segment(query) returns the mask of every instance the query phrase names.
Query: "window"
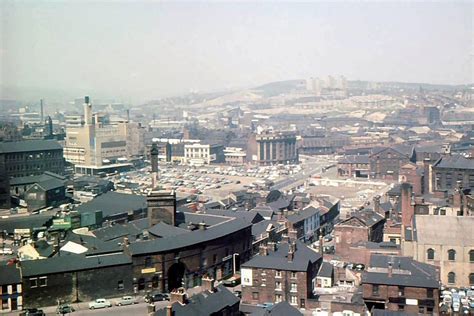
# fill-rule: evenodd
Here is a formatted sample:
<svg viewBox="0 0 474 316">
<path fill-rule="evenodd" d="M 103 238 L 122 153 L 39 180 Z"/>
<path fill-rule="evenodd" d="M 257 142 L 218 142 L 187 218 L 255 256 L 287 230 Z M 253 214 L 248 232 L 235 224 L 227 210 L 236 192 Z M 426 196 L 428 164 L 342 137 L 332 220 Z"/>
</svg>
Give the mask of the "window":
<svg viewBox="0 0 474 316">
<path fill-rule="evenodd" d="M 448 260 L 451 261 L 455 261 L 456 255 L 456 251 L 454 249 L 450 249 L 449 251 L 448 249 Z"/>
<path fill-rule="evenodd" d="M 305 308 L 305 299 L 300 299 L 300 308 Z"/>
<path fill-rule="evenodd" d="M 30 281 L 30 288 L 36 288 L 38 285 L 37 278 L 31 278 Z"/>
<path fill-rule="evenodd" d="M 277 281 L 276 281 L 275 285 L 275 289 L 278 290 L 282 290 L 282 287 L 281 284 L 282 286 L 281 282 Z"/>
<path fill-rule="evenodd" d="M 432 298 L 434 297 L 434 293 L 433 289 L 427 289 L 427 298 Z"/>
<path fill-rule="evenodd" d="M 474 286 L 474 273 L 470 273 L 472 274 L 469 274 L 469 285 Z"/>
<path fill-rule="evenodd" d="M 281 271 L 280 270 L 276 270 L 275 273 L 275 277 L 281 277 Z M 474 254 L 474 251 L 473 252 Z"/>
<path fill-rule="evenodd" d="M 455 282 L 456 276 L 454 272 L 449 272 L 448 275 L 448 284 L 454 284 Z"/>
<path fill-rule="evenodd" d="M 153 276 L 152 281 L 152 286 L 153 288 L 157 288 L 159 285 L 159 277 L 157 276 Z"/>
<path fill-rule="evenodd" d="M 399 296 L 405 296 L 404 287 L 400 286 L 398 288 L 399 294 L 398 292 Z"/>
<path fill-rule="evenodd" d="M 119 280 L 121 281 L 118 281 L 118 288 L 117 286 L 118 290 L 123 290 L 124 288 L 124 284 L 123 280 Z"/>
<path fill-rule="evenodd" d="M 252 292 L 252 299 L 254 300 L 258 300 L 259 298 L 259 292 Z"/>
<path fill-rule="evenodd" d="M 469 260 L 470 262 L 474 262 L 474 250 L 470 250 L 469 253 Z"/>
<path fill-rule="evenodd" d="M 379 285 L 373 285 L 372 290 L 372 295 L 374 296 L 378 296 L 379 294 Z"/>
<path fill-rule="evenodd" d="M 424 314 L 425 313 L 425 309 L 424 306 L 419 306 L 419 313 Z"/>
<path fill-rule="evenodd" d="M 149 256 L 145 258 L 145 268 L 149 268 L 153 266 L 152 257 L 149 257 Z"/>
<path fill-rule="evenodd" d="M 293 292 L 297 292 L 297 284 L 295 283 L 291 283 L 291 286 L 290 291 Z"/>
<path fill-rule="evenodd" d="M 298 297 L 293 295 L 291 296 L 290 297 L 290 304 L 293 305 L 297 305 L 298 303 L 297 298 Z"/>
<path fill-rule="evenodd" d="M 39 283 L 39 287 L 46 287 L 47 285 L 47 277 L 40 277 L 39 280 L 38 285 Z"/>
<path fill-rule="evenodd" d="M 433 307 L 427 307 L 427 313 L 432 314 L 433 312 Z"/>
<path fill-rule="evenodd" d="M 434 260 L 435 252 L 434 250 L 430 248 L 430 249 L 427 250 L 427 260 Z"/>
<path fill-rule="evenodd" d="M 399 311 L 403 311 L 405 306 L 403 305 L 398 305 L 398 309 Z"/>
<path fill-rule="evenodd" d="M 215 264 L 217 261 L 217 256 L 215 253 L 213 256 L 213 263 Z"/>
<path fill-rule="evenodd" d="M 282 295 L 280 294 L 276 294 L 275 297 L 275 303 L 280 303 L 282 300 Z"/>
<path fill-rule="evenodd" d="M 297 272 L 293 272 L 292 270 L 291 274 L 291 278 L 297 278 Z"/>
</svg>

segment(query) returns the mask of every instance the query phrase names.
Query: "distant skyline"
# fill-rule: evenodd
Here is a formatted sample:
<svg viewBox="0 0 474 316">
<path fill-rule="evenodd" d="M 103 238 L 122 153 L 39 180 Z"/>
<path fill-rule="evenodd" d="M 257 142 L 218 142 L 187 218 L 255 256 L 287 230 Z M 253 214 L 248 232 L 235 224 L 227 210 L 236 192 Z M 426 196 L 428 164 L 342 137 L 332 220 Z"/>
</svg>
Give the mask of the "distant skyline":
<svg viewBox="0 0 474 316">
<path fill-rule="evenodd" d="M 113 1 L 8 1 L 1 1 L 0 46 L 1 98 L 64 98 L 89 94 L 97 98 L 109 98 L 141 102 L 151 99 L 195 91 L 203 92 L 256 86 L 268 82 L 331 75 L 343 75 L 352 80 L 418 82 L 440 84 L 462 84 L 473 83 L 474 20 L 474 2 L 364 2 L 258 3 L 244 2 L 238 3 L 194 2 L 190 3 Z"/>
</svg>

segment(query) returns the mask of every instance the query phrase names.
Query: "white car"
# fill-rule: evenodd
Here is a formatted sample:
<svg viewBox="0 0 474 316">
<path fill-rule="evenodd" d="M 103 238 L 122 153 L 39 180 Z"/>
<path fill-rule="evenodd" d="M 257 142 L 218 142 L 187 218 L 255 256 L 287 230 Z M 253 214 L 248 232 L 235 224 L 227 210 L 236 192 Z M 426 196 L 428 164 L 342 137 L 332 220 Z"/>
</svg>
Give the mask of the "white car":
<svg viewBox="0 0 474 316">
<path fill-rule="evenodd" d="M 112 306 L 111 302 L 105 299 L 101 298 L 99 298 L 94 301 L 89 303 L 89 309 L 93 310 L 94 309 L 106 308 L 107 307 L 112 307 Z"/>
</svg>

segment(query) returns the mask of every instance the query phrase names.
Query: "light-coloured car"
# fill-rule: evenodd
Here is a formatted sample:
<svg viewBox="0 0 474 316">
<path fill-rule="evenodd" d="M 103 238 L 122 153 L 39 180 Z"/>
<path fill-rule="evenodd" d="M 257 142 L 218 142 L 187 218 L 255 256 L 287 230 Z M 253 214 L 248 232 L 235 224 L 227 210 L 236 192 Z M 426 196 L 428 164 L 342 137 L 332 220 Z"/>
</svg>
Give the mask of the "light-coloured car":
<svg viewBox="0 0 474 316">
<path fill-rule="evenodd" d="M 89 309 L 97 309 L 109 307 L 112 307 L 112 304 L 108 300 L 101 298 L 99 298 L 94 301 L 89 303 Z"/>
<path fill-rule="evenodd" d="M 121 306 L 137 304 L 139 302 L 136 299 L 131 296 L 123 296 L 120 300 L 116 302 L 117 307 L 118 306 Z"/>
</svg>

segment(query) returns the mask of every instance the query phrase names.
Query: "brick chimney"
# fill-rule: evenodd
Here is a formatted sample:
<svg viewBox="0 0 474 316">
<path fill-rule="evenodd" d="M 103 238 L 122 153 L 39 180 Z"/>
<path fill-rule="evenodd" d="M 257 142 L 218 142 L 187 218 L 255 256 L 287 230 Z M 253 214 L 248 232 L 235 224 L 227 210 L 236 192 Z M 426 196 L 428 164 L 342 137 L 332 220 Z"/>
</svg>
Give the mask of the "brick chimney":
<svg viewBox="0 0 474 316">
<path fill-rule="evenodd" d="M 297 240 L 297 231 L 294 229 L 289 229 L 288 231 L 288 235 L 290 242 L 293 241 Z"/>
<path fill-rule="evenodd" d="M 171 305 L 167 305 L 169 306 L 166 306 L 166 316 L 173 316 L 174 314 L 173 310 Z"/>
<path fill-rule="evenodd" d="M 187 301 L 187 295 L 185 289 L 182 287 L 179 288 L 174 290 L 170 293 L 170 303 L 178 302 L 183 305 L 185 305 Z"/>
<path fill-rule="evenodd" d="M 267 256 L 268 254 L 268 249 L 266 245 L 262 244 L 260 244 L 259 249 L 259 255 L 262 256 Z"/>
<path fill-rule="evenodd" d="M 402 223 L 404 227 L 407 227 L 412 226 L 412 222 L 414 215 L 414 207 L 412 204 L 412 187 L 411 185 L 407 183 L 403 183 L 402 185 L 401 183 L 401 203 L 402 219 Z"/>
<path fill-rule="evenodd" d="M 205 291 L 214 292 L 216 291 L 215 284 L 215 280 L 211 277 L 207 275 L 202 278 L 202 290 Z"/>
<path fill-rule="evenodd" d="M 461 209 L 462 205 L 462 185 L 461 181 L 457 181 L 457 184 L 455 189 L 453 193 L 453 207 Z"/>
<path fill-rule="evenodd" d="M 391 278 L 393 274 L 393 268 L 391 260 L 390 262 L 389 260 L 387 272 L 388 273 L 388 277 Z"/>
<path fill-rule="evenodd" d="M 423 162 L 423 171 L 424 169 L 423 176 L 423 194 L 431 193 L 432 191 L 432 187 L 431 189 L 432 183 L 432 177 L 431 166 L 431 162 L 429 158 L 425 158 Z"/>
<path fill-rule="evenodd" d="M 289 248 L 288 250 L 288 254 L 287 259 L 288 257 L 288 262 L 292 262 L 294 260 L 294 256 L 296 249 L 296 243 L 293 241 L 288 244 Z"/>
<path fill-rule="evenodd" d="M 380 201 L 381 197 L 378 195 L 376 195 L 373 199 L 373 208 L 375 212 L 380 213 Z"/>
</svg>

